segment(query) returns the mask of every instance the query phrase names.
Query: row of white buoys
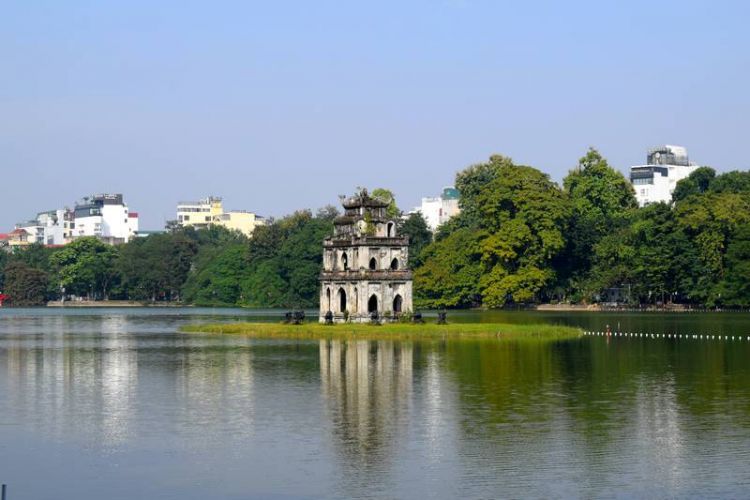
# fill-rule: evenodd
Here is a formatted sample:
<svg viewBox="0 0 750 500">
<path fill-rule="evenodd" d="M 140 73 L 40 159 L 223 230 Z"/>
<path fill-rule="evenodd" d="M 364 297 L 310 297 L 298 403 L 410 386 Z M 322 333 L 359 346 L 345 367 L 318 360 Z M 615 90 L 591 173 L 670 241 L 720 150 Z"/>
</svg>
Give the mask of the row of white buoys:
<svg viewBox="0 0 750 500">
<path fill-rule="evenodd" d="M 711 340 L 740 341 L 745 340 L 750 341 L 750 335 L 745 336 L 741 335 L 719 335 L 697 334 L 679 334 L 673 333 L 661 334 L 626 332 L 589 331 L 584 331 L 585 336 L 625 337 L 636 338 L 667 339 L 682 339 L 705 340 Z"/>
</svg>

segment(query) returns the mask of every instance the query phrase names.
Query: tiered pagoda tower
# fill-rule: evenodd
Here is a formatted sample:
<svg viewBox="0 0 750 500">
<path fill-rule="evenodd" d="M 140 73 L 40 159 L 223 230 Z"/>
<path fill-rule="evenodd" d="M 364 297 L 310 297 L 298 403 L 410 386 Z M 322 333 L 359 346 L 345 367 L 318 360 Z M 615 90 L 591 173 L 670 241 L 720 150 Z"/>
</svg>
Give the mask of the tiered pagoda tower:
<svg viewBox="0 0 750 500">
<path fill-rule="evenodd" d="M 401 313 L 412 312 L 412 274 L 408 267 L 408 236 L 397 236 L 397 221 L 387 217 L 388 204 L 369 195 L 366 190 L 362 190 L 359 194 L 343 200 L 344 214 L 334 220 L 334 235 L 324 240 L 323 267 L 320 277 L 321 286 L 320 297 L 320 321 L 324 323 L 327 312 L 332 312 L 334 322 L 367 322 L 376 315 L 379 320 L 398 317 Z"/>
</svg>

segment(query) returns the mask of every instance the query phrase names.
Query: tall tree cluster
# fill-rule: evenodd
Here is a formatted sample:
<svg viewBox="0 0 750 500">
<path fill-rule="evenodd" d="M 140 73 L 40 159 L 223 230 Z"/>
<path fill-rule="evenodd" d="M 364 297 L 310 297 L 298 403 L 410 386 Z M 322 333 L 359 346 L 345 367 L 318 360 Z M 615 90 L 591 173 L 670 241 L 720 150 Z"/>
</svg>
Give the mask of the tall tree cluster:
<svg viewBox="0 0 750 500">
<path fill-rule="evenodd" d="M 750 172 L 730 172 L 720 175 L 708 167 L 699 168 L 677 185 L 671 204 L 660 203 L 638 208 L 631 184 L 596 151 L 591 148 L 558 186 L 535 168 L 515 165 L 510 159 L 494 155 L 488 162 L 470 167 L 456 175 L 456 185 L 460 192 L 461 213 L 438 230 L 435 241 L 421 252 L 421 266 L 415 271 L 415 287 L 418 303 L 425 307 L 499 307 L 511 303 L 536 303 L 557 300 L 586 303 L 609 300 L 628 301 L 634 305 L 673 302 L 711 306 L 750 306 L 750 243 Z"/>
</svg>

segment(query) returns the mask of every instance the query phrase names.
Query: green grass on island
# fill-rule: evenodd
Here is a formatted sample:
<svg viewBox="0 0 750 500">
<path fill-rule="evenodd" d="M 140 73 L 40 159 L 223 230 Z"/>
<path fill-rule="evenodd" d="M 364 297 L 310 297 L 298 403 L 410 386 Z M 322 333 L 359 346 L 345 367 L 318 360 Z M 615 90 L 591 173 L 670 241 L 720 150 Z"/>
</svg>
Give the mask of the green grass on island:
<svg viewBox="0 0 750 500">
<path fill-rule="evenodd" d="M 546 324 L 503 324 L 481 323 L 451 323 L 444 325 L 432 323 L 419 324 L 399 323 L 390 323 L 379 325 L 350 323 L 331 325 L 309 322 L 298 325 L 256 322 L 193 324 L 181 327 L 180 332 L 191 333 L 240 335 L 256 338 L 308 339 L 352 339 L 375 340 L 389 339 L 395 340 L 464 339 L 492 338 L 514 340 L 560 340 L 580 337 L 582 331 L 578 328 Z"/>
</svg>

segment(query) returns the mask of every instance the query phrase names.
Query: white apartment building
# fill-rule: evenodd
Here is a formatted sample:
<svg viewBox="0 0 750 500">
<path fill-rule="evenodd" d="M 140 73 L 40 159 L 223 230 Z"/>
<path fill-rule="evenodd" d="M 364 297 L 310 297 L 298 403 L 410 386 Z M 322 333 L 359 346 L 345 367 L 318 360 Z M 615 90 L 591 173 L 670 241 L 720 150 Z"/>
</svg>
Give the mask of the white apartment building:
<svg viewBox="0 0 750 500">
<path fill-rule="evenodd" d="M 46 245 L 64 245 L 70 241 L 74 224 L 74 219 L 73 212 L 68 209 L 57 209 L 38 213 L 36 219 L 16 224 L 15 229 L 23 229 L 28 233 L 30 242 Z"/>
<path fill-rule="evenodd" d="M 420 207 L 415 207 L 412 213 L 420 212 L 425 219 L 429 228 L 434 231 L 441 225 L 460 212 L 459 202 L 459 193 L 454 186 L 443 187 L 441 195 L 434 197 L 428 197 L 422 198 Z"/>
<path fill-rule="evenodd" d="M 648 150 L 646 165 L 631 166 L 630 171 L 630 179 L 635 191 L 637 200 L 640 206 L 661 202 L 671 203 L 672 194 L 679 180 L 686 178 L 700 166 L 689 162 L 687 151 L 683 146 L 665 145 Z"/>
<path fill-rule="evenodd" d="M 123 201 L 123 194 L 99 194 L 88 198 L 84 198 L 83 203 L 76 204 L 74 212 L 75 221 L 74 222 L 73 237 L 94 236 L 107 243 L 112 244 L 127 243 L 138 232 L 139 226 L 138 214 L 134 212 L 129 212 L 127 205 Z"/>
</svg>

